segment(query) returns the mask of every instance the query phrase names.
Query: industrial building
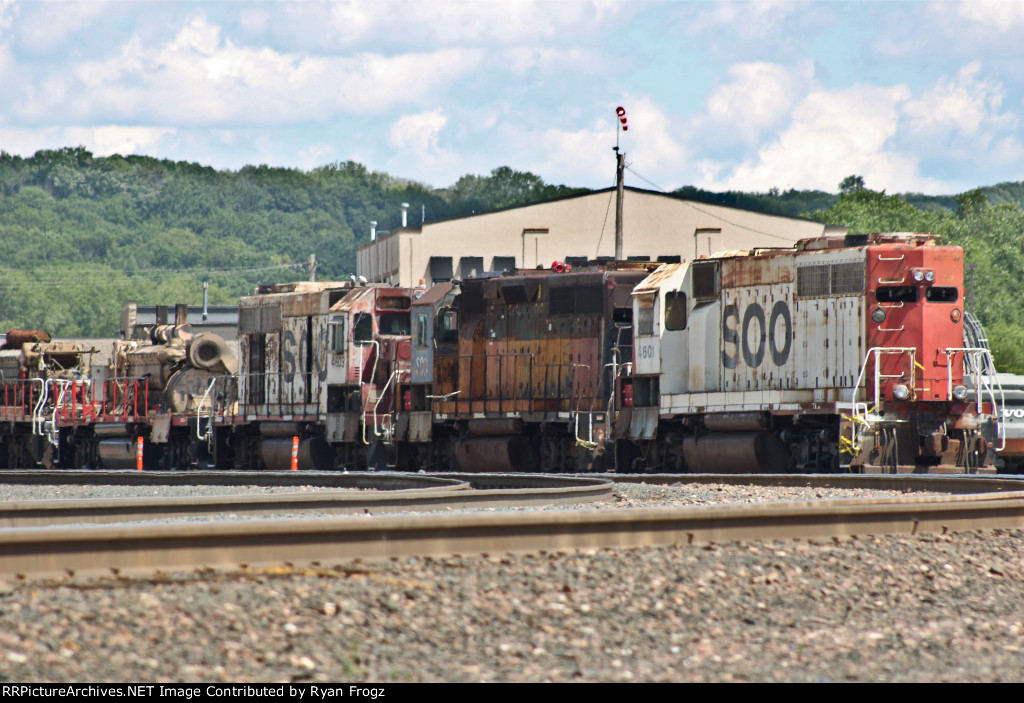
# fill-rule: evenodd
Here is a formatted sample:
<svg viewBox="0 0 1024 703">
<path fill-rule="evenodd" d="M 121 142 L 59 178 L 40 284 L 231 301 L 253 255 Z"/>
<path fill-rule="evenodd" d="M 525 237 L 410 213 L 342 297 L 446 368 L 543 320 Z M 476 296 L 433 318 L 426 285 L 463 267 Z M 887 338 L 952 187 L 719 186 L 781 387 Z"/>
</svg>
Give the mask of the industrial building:
<svg viewBox="0 0 1024 703">
<path fill-rule="evenodd" d="M 357 250 L 357 273 L 370 281 L 405 286 L 435 283 L 487 273 L 526 268 L 548 267 L 558 260 L 575 266 L 590 261 L 615 257 L 616 188 L 607 189 L 488 212 L 423 223 L 420 227 L 403 227 L 382 235 Z M 624 188 L 622 224 L 622 259 L 680 262 L 722 251 L 769 247 L 789 247 L 798 240 L 846 231 L 806 219 L 768 214 L 747 209 L 705 203 L 641 189 Z"/>
</svg>

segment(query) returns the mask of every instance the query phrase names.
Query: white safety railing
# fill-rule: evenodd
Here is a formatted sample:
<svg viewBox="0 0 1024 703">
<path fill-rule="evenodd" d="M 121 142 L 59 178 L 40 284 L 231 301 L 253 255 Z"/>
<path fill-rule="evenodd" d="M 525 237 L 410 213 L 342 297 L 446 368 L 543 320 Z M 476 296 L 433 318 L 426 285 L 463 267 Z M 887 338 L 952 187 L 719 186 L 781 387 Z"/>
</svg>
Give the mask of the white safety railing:
<svg viewBox="0 0 1024 703">
<path fill-rule="evenodd" d="M 972 378 L 975 392 L 976 412 L 981 415 L 986 395 L 991 403 L 996 421 L 997 437 L 999 444 L 997 450 L 1004 450 L 1006 441 L 1002 408 L 1004 407 L 1004 394 L 997 375 L 983 373 L 983 369 L 994 369 L 995 365 L 990 350 L 984 347 L 945 348 L 949 361 L 947 365 L 947 400 L 953 400 L 953 360 L 956 354 L 963 354 L 965 374 L 969 374 Z"/>
<path fill-rule="evenodd" d="M 872 347 L 867 351 L 856 382 L 851 391 L 850 404 L 839 404 L 840 407 L 846 406 L 851 412 L 849 452 L 855 456 L 861 433 L 864 428 L 869 428 L 882 419 L 874 412 L 881 400 L 881 388 L 883 379 L 907 378 L 907 388 L 911 395 L 908 399 L 912 400 L 915 394 L 914 381 L 916 362 L 916 347 Z M 883 374 L 881 367 L 881 356 L 894 354 L 906 355 L 908 363 L 907 371 L 896 374 Z M 873 372 L 874 407 L 867 402 L 858 401 L 858 396 L 868 365 L 873 360 Z"/>
</svg>

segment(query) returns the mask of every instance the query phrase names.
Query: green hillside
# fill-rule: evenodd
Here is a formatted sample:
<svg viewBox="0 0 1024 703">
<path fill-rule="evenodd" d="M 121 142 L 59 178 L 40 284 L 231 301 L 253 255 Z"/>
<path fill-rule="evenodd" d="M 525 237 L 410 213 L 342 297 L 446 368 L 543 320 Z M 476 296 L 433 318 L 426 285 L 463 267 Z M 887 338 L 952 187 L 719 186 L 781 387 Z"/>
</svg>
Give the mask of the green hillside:
<svg viewBox="0 0 1024 703">
<path fill-rule="evenodd" d="M 370 222 L 376 220 L 379 233 L 401 225 L 401 203 L 409 203 L 409 225 L 582 192 L 586 189 L 546 184 L 538 176 L 500 166 L 487 175 L 465 175 L 448 188 L 435 189 L 350 162 L 330 164 L 308 171 L 249 165 L 237 171 L 219 171 L 197 164 L 134 156 L 95 157 L 82 147 L 39 152 L 27 159 L 0 151 L 0 330 L 18 326 L 45 329 L 58 336 L 108 336 L 115 334 L 124 302 L 201 304 L 203 281 L 208 281 L 211 304 L 232 304 L 258 284 L 307 279 L 310 254 L 317 256 L 317 279 L 347 279 L 355 270 L 355 249 L 369 240 Z M 1024 314 L 1018 301 L 1024 288 L 1024 183 L 1003 183 L 954 196 L 888 195 L 865 189 L 863 179 L 851 176 L 840 185 L 841 195 L 820 191 L 712 192 L 687 186 L 672 193 L 676 196 L 846 225 L 853 231 L 934 231 L 965 248 L 967 264 L 977 264 L 974 309 L 989 328 L 1001 368 L 1024 372 Z"/>
</svg>

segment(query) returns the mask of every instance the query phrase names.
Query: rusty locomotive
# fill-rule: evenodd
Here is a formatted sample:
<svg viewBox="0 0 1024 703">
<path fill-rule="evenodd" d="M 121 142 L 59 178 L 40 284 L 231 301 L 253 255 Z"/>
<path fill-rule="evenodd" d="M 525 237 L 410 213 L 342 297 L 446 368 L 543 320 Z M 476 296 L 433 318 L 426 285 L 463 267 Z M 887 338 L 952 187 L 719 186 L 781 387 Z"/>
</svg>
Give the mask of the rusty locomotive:
<svg viewBox="0 0 1024 703">
<path fill-rule="evenodd" d="M 145 458 L 145 467 L 277 469 L 456 468 L 468 471 L 907 471 L 990 472 L 1000 440 L 1000 392 L 979 369 L 992 367 L 987 348 L 964 344 L 963 252 L 920 233 L 808 239 L 793 248 L 730 252 L 683 263 L 605 262 L 571 272 L 560 266 L 436 284 L 429 290 L 354 283 L 294 283 L 268 287 L 240 301 L 237 359 L 223 340 L 191 335 L 185 324 L 154 330 L 149 341 L 121 349 L 119 365 L 101 382 L 89 381 L 80 373 L 21 359 L 19 378 L 4 381 L 0 420 L 0 458 L 9 466 L 86 466 L 126 468 Z"/>
</svg>

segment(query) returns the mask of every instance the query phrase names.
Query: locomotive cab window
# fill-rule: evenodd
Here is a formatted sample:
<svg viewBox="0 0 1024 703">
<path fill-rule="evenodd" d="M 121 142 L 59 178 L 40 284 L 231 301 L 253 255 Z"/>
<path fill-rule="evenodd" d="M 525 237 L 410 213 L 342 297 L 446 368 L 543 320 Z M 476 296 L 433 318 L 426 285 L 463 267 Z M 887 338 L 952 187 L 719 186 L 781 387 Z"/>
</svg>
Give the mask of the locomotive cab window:
<svg viewBox="0 0 1024 703">
<path fill-rule="evenodd" d="M 363 312 L 356 313 L 353 328 L 353 341 L 357 344 L 365 345 L 371 343 L 373 338 L 373 319 L 371 314 Z"/>
<path fill-rule="evenodd" d="M 681 291 L 667 291 L 665 297 L 665 327 L 669 330 L 685 330 L 687 321 L 687 298 L 685 293 Z"/>
<path fill-rule="evenodd" d="M 456 342 L 458 338 L 458 314 L 456 310 L 452 309 L 442 309 L 437 320 L 437 342 L 442 343 L 449 343 Z"/>
<path fill-rule="evenodd" d="M 417 313 L 415 317 L 414 334 L 415 346 L 420 347 L 426 347 L 428 343 L 428 332 L 429 318 L 427 313 Z"/>
<path fill-rule="evenodd" d="M 613 323 L 616 325 L 631 325 L 633 317 L 631 308 L 615 308 L 613 311 Z"/>
<path fill-rule="evenodd" d="M 342 316 L 333 316 L 329 323 L 331 331 L 331 347 L 334 353 L 343 353 L 345 346 L 345 318 Z"/>
<path fill-rule="evenodd" d="M 380 331 L 382 335 L 402 336 L 410 334 L 410 329 L 411 321 L 409 313 L 392 313 L 388 314 L 381 314 L 379 319 Z"/>
<path fill-rule="evenodd" d="M 880 286 L 875 292 L 878 303 L 910 303 L 917 302 L 918 296 L 918 288 L 915 286 Z"/>
<path fill-rule="evenodd" d="M 959 290 L 955 287 L 943 287 L 937 286 L 928 288 L 926 292 L 926 300 L 930 302 L 952 303 L 957 302 Z"/>
<path fill-rule="evenodd" d="M 654 308 L 655 294 L 652 292 L 641 295 L 637 295 L 637 318 L 636 323 L 638 335 L 645 335 L 649 336 L 654 334 Z"/>
</svg>

